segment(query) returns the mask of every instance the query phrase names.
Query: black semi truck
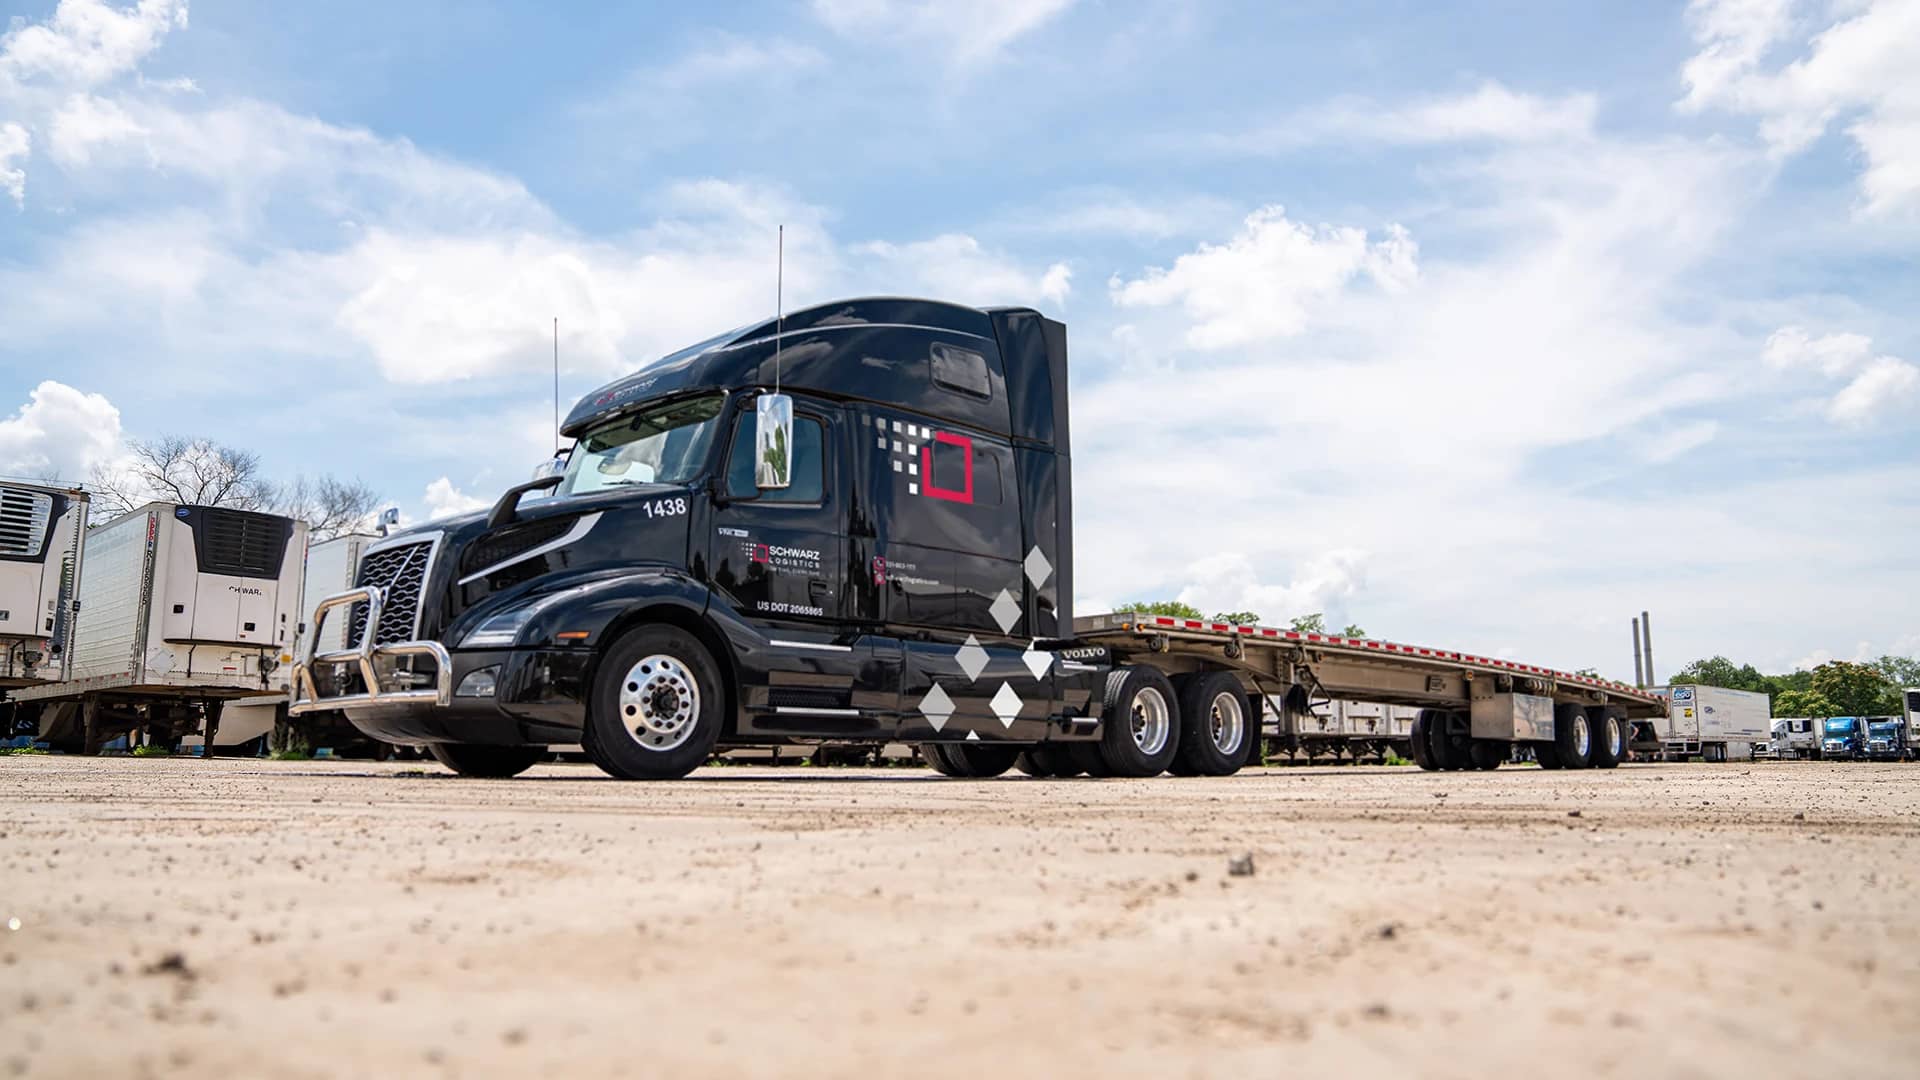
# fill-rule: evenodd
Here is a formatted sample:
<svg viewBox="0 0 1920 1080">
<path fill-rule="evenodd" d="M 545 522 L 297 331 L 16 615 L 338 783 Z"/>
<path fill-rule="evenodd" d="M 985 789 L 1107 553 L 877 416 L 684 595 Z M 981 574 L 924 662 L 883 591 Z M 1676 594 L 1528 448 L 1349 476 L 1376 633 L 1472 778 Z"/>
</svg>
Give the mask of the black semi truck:
<svg viewBox="0 0 1920 1080">
<path fill-rule="evenodd" d="M 694 344 L 584 397 L 562 425 L 575 443 L 562 471 L 508 490 L 491 509 L 392 535 L 364 553 L 355 589 L 321 600 L 311 620 L 347 619 L 344 649 L 311 648 L 295 668 L 292 713 L 338 708 L 373 739 L 424 746 L 459 774 L 500 777 L 522 772 L 555 745 L 579 743 L 604 771 L 621 778 L 680 778 L 725 746 L 864 740 L 914 742 L 937 771 L 976 778 L 1018 767 L 1034 775 L 1229 775 L 1257 757 L 1265 703 L 1303 710 L 1314 695 L 1420 705 L 1413 755 L 1427 769 L 1493 768 L 1525 741 L 1543 765 L 1574 768 L 1620 761 L 1631 719 L 1665 712 L 1662 700 L 1629 687 L 1490 658 L 1358 639 L 1120 614 L 1072 617 L 1072 498 L 1065 326 L 1027 308 L 976 309 L 928 300 L 873 298 L 825 304 Z"/>
</svg>

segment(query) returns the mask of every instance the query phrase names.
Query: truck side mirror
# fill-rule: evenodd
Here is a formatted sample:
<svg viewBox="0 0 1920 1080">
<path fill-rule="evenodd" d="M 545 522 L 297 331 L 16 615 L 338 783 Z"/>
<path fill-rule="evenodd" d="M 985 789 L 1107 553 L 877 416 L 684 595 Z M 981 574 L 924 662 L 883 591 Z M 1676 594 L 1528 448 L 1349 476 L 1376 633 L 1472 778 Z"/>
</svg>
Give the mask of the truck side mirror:
<svg viewBox="0 0 1920 1080">
<path fill-rule="evenodd" d="M 791 396 L 776 393 L 760 395 L 756 400 L 756 486 L 763 490 L 788 488 L 791 480 L 791 466 L 790 453 L 793 435 L 793 413 Z"/>
</svg>

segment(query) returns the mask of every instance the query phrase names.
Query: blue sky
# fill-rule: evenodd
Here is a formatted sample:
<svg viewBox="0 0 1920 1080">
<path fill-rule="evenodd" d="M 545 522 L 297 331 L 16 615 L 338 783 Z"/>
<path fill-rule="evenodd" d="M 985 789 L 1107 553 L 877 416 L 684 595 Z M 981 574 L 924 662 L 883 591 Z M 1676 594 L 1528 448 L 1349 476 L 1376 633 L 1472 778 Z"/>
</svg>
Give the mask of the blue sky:
<svg viewBox="0 0 1920 1080">
<path fill-rule="evenodd" d="M 1283 617 L 1316 610 L 1387 636 L 1630 675 L 1626 620 L 1651 608 L 1662 666 L 1717 651 L 1770 668 L 1920 649 L 1920 334 L 1912 299 L 1920 290 L 1920 4 L 1913 0 L 1704 0 L 1691 4 L 1160 3 L 1119 0 L 868 0 L 690 5 L 100 3 L 18 5 L 0 46 L 0 473 L 84 477 L 119 460 L 129 439 L 200 433 L 260 451 L 276 477 L 327 471 L 366 479 L 414 519 L 471 505 L 525 476 L 549 440 L 549 319 L 559 316 L 566 395 L 771 309 L 773 229 L 786 224 L 792 302 L 875 291 L 1038 306 L 1068 322 L 1073 349 L 1081 609 L 1152 595 Z"/>
</svg>

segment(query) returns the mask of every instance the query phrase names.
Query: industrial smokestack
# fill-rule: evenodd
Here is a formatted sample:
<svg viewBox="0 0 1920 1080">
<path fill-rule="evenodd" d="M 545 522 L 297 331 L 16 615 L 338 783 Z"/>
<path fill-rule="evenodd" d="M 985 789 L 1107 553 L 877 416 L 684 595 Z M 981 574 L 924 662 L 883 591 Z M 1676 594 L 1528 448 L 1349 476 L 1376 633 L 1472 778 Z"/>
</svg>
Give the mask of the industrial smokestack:
<svg viewBox="0 0 1920 1080">
<path fill-rule="evenodd" d="M 1646 686 L 1652 686 L 1657 685 L 1653 656 L 1651 645 L 1650 620 L 1648 613 L 1643 611 L 1640 617 L 1640 627 L 1642 638 L 1642 649 L 1644 656 Z"/>
<path fill-rule="evenodd" d="M 1644 677 L 1644 671 L 1642 658 L 1641 625 L 1639 619 L 1634 618 L 1631 625 L 1635 680 L 1636 687 L 1644 688 L 1647 684 Z"/>
</svg>

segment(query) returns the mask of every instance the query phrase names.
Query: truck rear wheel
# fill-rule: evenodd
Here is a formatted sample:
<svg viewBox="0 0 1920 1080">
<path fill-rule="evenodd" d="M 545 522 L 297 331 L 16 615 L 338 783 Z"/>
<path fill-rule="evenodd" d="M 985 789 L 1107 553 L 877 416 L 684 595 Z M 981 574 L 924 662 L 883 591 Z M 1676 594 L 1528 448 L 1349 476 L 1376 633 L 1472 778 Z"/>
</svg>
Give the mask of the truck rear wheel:
<svg viewBox="0 0 1920 1080">
<path fill-rule="evenodd" d="M 524 747 L 509 747 L 463 744 L 433 744 L 427 748 L 435 760 L 463 777 L 478 778 L 507 778 L 520 774 L 549 754 L 547 748 L 534 746 Z"/>
<path fill-rule="evenodd" d="M 1075 776 L 1082 771 L 1073 759 L 1070 751 L 1066 746 L 1044 745 L 1029 747 L 1016 758 L 1014 768 L 1026 775 L 1038 778 L 1065 778 Z"/>
<path fill-rule="evenodd" d="M 1174 767 L 1194 775 L 1211 776 L 1231 776 L 1240 769 L 1248 754 L 1247 740 L 1251 737 L 1246 692 L 1238 677 L 1229 672 L 1213 672 L 1193 676 L 1183 681 L 1178 697 L 1182 722 Z"/>
<path fill-rule="evenodd" d="M 921 744 L 921 753 L 936 770 L 943 775 L 955 778 L 989 778 L 1002 775 L 1013 767 L 1022 750 L 1018 745 L 970 744 Z"/>
<path fill-rule="evenodd" d="M 1438 714 L 1433 710 L 1421 710 L 1410 727 L 1410 753 L 1413 761 L 1422 769 L 1428 771 L 1437 771 L 1440 766 L 1434 759 L 1430 751 L 1429 732 L 1433 717 Z"/>
<path fill-rule="evenodd" d="M 707 760 L 719 736 L 724 714 L 725 692 L 718 667 L 704 646 L 691 634 L 675 626 L 653 625 L 634 629 L 613 643 L 599 662 L 581 745 L 589 758 L 604 771 L 619 779 L 677 779 L 685 776 Z"/>
<path fill-rule="evenodd" d="M 1624 721 L 1604 707 L 1591 709 L 1590 718 L 1593 746 L 1590 762 L 1593 768 L 1608 769 L 1615 768 L 1625 757 Z"/>
<path fill-rule="evenodd" d="M 1101 752 L 1100 742 L 1096 741 L 1074 742 L 1067 750 L 1073 764 L 1080 772 L 1091 778 L 1107 778 L 1114 775 Z"/>
<path fill-rule="evenodd" d="M 1103 733 L 1099 743 L 1100 756 L 1114 776 L 1140 778 L 1159 775 L 1171 764 L 1179 748 L 1181 725 L 1177 698 L 1168 679 L 1154 668 L 1131 665 L 1108 674 L 1103 714 Z"/>
<path fill-rule="evenodd" d="M 1564 703 L 1555 706 L 1555 748 L 1560 767 L 1570 769 L 1588 768 L 1591 763 L 1593 744 L 1592 729 L 1585 709 L 1578 704 Z"/>
</svg>

